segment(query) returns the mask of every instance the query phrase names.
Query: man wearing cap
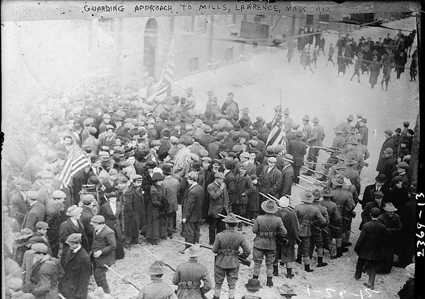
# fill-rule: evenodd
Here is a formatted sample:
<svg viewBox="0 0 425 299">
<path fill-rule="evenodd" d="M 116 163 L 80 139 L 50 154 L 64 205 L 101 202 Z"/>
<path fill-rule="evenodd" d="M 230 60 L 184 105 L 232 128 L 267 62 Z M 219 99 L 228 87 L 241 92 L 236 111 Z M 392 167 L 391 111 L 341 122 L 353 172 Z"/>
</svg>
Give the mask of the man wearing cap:
<svg viewBox="0 0 425 299">
<path fill-rule="evenodd" d="M 234 94 L 231 92 L 229 92 L 226 97 L 226 100 L 223 105 L 221 110 L 222 114 L 231 118 L 236 118 L 236 121 L 239 117 L 239 109 L 238 104 L 234 101 L 233 100 Z"/>
<path fill-rule="evenodd" d="M 80 218 L 80 220 L 84 228 L 84 231 L 87 237 L 88 241 L 88 245 L 87 252 L 90 252 L 93 240 L 94 232 L 93 226 L 90 223 L 92 217 L 96 215 L 99 209 L 98 204 L 93 194 L 84 194 L 81 196 L 82 206 L 82 210 Z"/>
<path fill-rule="evenodd" d="M 30 243 L 41 243 L 45 244 L 48 248 L 48 254 L 51 255 L 52 255 L 52 253 L 47 235 L 49 228 L 48 224 L 45 222 L 39 221 L 41 222 L 37 222 L 36 226 L 36 230 L 32 237 L 29 240 Z"/>
<path fill-rule="evenodd" d="M 59 291 L 64 298 L 87 299 L 88 288 L 92 271 L 90 258 L 87 252 L 81 247 L 82 235 L 78 233 L 73 233 L 67 237 L 66 243 L 70 246 L 63 252 L 63 256 L 61 259 L 61 264 L 64 274 L 59 279 Z"/>
<path fill-rule="evenodd" d="M 34 262 L 31 269 L 31 275 L 25 287 L 25 293 L 31 293 L 37 298 L 59 298 L 58 282 L 61 267 L 58 260 L 56 258 L 52 258 L 49 254 L 47 254 L 48 249 L 46 245 L 41 243 L 32 245 L 32 250 L 35 251 L 34 256 Z"/>
<path fill-rule="evenodd" d="M 238 173 L 235 177 L 235 187 L 234 196 L 230 197 L 231 201 L 232 208 L 232 212 L 240 216 L 246 217 L 248 199 L 251 193 L 254 192 L 252 182 L 247 172 L 247 168 L 245 164 L 239 164 Z M 238 230 L 242 230 L 242 223 L 239 223 Z"/>
<path fill-rule="evenodd" d="M 53 185 L 53 174 L 49 171 L 43 171 L 41 175 L 41 185 L 39 189 L 37 190 L 39 193 L 38 201 L 45 206 L 46 206 L 48 201 L 49 201 L 54 190 Z"/>
<path fill-rule="evenodd" d="M 295 207 L 295 212 L 297 216 L 300 227 L 299 237 L 301 242 L 298 248 L 297 258 L 296 262 L 301 264 L 301 256 L 304 263 L 304 268 L 306 272 L 314 272 L 310 267 L 310 259 L 309 255 L 310 247 L 310 239 L 312 235 L 312 227 L 313 225 L 319 228 L 322 228 L 326 226 L 326 219 L 322 215 L 318 207 L 312 205 L 314 199 L 312 193 L 309 191 L 303 191 L 300 196 L 302 203 Z"/>
<path fill-rule="evenodd" d="M 401 177 L 403 182 L 402 185 L 407 189 L 410 185 L 410 180 L 408 176 L 409 166 L 406 162 L 403 161 L 397 165 L 397 175 Z"/>
<path fill-rule="evenodd" d="M 29 206 L 25 216 L 22 224 L 22 228 L 28 228 L 33 231 L 37 230 L 35 226 L 37 222 L 42 221 L 44 220 L 46 212 L 46 209 L 44 205 L 38 202 L 39 193 L 36 191 L 30 191 L 26 192 L 26 200 Z"/>
<path fill-rule="evenodd" d="M 146 225 L 146 216 L 145 201 L 142 188 L 143 177 L 139 175 L 134 175 L 131 179 L 131 183 L 129 187 L 124 194 L 124 205 L 123 209 L 124 217 L 124 236 L 125 247 L 127 248 L 133 244 L 138 244 L 139 234 L 140 230 L 145 229 Z"/>
<path fill-rule="evenodd" d="M 74 205 L 67 209 L 66 215 L 69 217 L 67 221 L 62 222 L 59 229 L 59 241 L 62 242 L 64 250 L 68 247 L 66 240 L 69 235 L 73 233 L 82 233 L 82 245 L 84 249 L 88 252 L 90 251 L 89 244 L 87 237 L 85 233 L 84 227 L 80 220 L 81 214 L 83 209 Z"/>
<path fill-rule="evenodd" d="M 32 185 L 31 187 L 31 182 L 24 179 L 20 177 L 18 177 L 13 180 L 13 184 L 15 185 L 15 189 L 12 190 L 9 202 L 10 204 L 11 215 L 16 219 L 20 227 L 21 227 L 28 209 L 26 198 L 26 192 L 32 189 Z"/>
<path fill-rule="evenodd" d="M 367 203 L 375 201 L 374 200 L 374 196 L 375 192 L 381 191 L 385 196 L 389 193 L 389 189 L 388 184 L 386 184 L 387 180 L 385 175 L 383 174 L 378 174 L 376 178 L 375 179 L 375 183 L 371 185 L 366 186 L 364 191 L 363 193 L 363 197 L 361 203 L 363 209 L 364 209 Z"/>
<path fill-rule="evenodd" d="M 145 285 L 135 298 L 138 299 L 154 298 L 163 299 L 178 299 L 172 288 L 163 281 L 162 277 L 166 270 L 163 264 L 159 261 L 155 261 L 147 270 L 147 272 L 150 276 L 151 282 Z"/>
<path fill-rule="evenodd" d="M 209 223 L 209 244 L 213 245 L 215 240 L 216 234 L 224 230 L 225 228 L 220 216 L 217 214 L 223 213 L 223 211 L 226 215 L 229 211 L 229 196 L 226 185 L 224 182 L 225 177 L 223 173 L 219 172 L 214 172 L 214 182 L 210 183 L 207 187 L 207 191 L 210 199 L 210 203 L 208 211 Z"/>
<path fill-rule="evenodd" d="M 394 168 L 393 159 L 393 149 L 391 148 L 387 148 L 382 152 L 383 157 L 380 170 L 378 170 L 379 174 L 383 174 L 386 176 L 387 182 L 391 182 L 393 175 L 393 166 Z"/>
<path fill-rule="evenodd" d="M 293 160 L 293 156 L 289 154 L 286 154 L 283 158 L 283 167 L 281 173 L 282 171 L 282 181 L 281 185 L 280 196 L 290 196 L 291 194 L 292 185 L 294 180 L 294 170 L 292 166 Z"/>
<path fill-rule="evenodd" d="M 382 165 L 384 158 L 383 152 L 388 148 L 392 148 L 393 147 L 394 139 L 392 138 L 393 132 L 390 130 L 386 130 L 384 133 L 386 139 L 385 140 L 381 148 L 380 153 L 381 153 L 380 155 L 376 169 L 376 171 L 380 171 L 382 167 Z"/>
<path fill-rule="evenodd" d="M 91 174 L 90 172 L 91 168 L 90 166 L 85 166 L 85 167 L 75 174 L 72 178 L 72 201 L 71 205 L 73 204 L 78 205 L 80 201 L 80 193 L 83 189 L 83 185 L 87 184 Z"/>
<path fill-rule="evenodd" d="M 268 165 L 264 166 L 263 170 L 259 176 L 259 183 L 261 192 L 265 194 L 270 194 L 273 196 L 278 197 L 280 192 L 282 181 L 282 174 L 280 170 L 276 168 L 277 159 L 274 157 L 269 157 L 267 160 Z M 260 197 L 260 204 L 265 201 L 264 197 Z"/>
<path fill-rule="evenodd" d="M 399 215 L 395 213 L 397 210 L 391 202 L 387 202 L 384 207 L 385 213 L 378 216 L 378 221 L 386 226 L 386 234 L 384 243 L 385 257 L 384 261 L 379 270 L 384 274 L 390 273 L 393 265 L 394 254 L 395 246 L 396 242 L 400 240 L 400 233 L 402 229 L 402 226 Z"/>
<path fill-rule="evenodd" d="M 289 109 L 287 108 L 285 108 L 283 112 L 284 116 L 283 122 L 285 129 L 286 134 L 288 134 L 290 132 L 293 122 L 291 118 L 289 116 Z"/>
<path fill-rule="evenodd" d="M 175 157 L 175 161 L 173 169 L 173 173 L 181 177 L 183 177 L 188 173 L 189 169 L 190 154 L 190 150 L 186 145 L 187 141 L 187 137 L 183 138 L 183 137 L 179 139 L 178 147 L 179 147 Z"/>
<path fill-rule="evenodd" d="M 7 280 L 6 281 L 6 291 L 5 293 L 7 297 L 5 298 L 22 299 L 35 299 L 34 295 L 30 293 L 25 293 L 22 291 L 23 283 L 22 279 L 18 278 L 11 278 Z"/>
<path fill-rule="evenodd" d="M 311 137 L 306 140 L 306 142 L 309 147 L 309 149 L 307 158 L 308 164 L 308 168 L 315 170 L 317 165 L 317 158 L 319 154 L 319 149 L 314 146 L 320 147 L 324 146 L 322 142 L 325 137 L 325 133 L 323 127 L 319 125 L 319 120 L 317 116 L 316 115 L 313 119 L 314 126 L 312 130 Z M 313 171 L 309 170 L 304 174 L 307 175 L 314 175 Z"/>
<path fill-rule="evenodd" d="M 411 263 L 405 268 L 406 272 L 407 280 L 404 284 L 402 288 L 397 294 L 398 294 L 400 299 L 405 299 L 414 298 L 415 294 L 415 285 L 414 287 L 415 281 L 415 263 Z"/>
<path fill-rule="evenodd" d="M 360 192 L 361 185 L 360 182 L 360 178 L 358 170 L 355 168 L 358 162 L 353 159 L 348 159 L 344 161 L 346 168 L 341 170 L 340 174 L 342 174 L 345 178 L 349 179 L 352 185 L 354 186 L 357 193 L 357 197 Z M 357 203 L 357 200 L 354 201 Z"/>
<path fill-rule="evenodd" d="M 345 138 L 347 136 L 350 131 L 352 127 L 353 116 L 351 113 L 347 118 L 347 122 L 340 123 L 334 130 L 336 131 L 341 130 L 343 131 L 342 136 Z"/>
<path fill-rule="evenodd" d="M 284 226 L 287 231 L 286 239 L 288 240 L 285 244 L 276 239 L 276 255 L 275 259 L 273 263 L 273 276 L 278 276 L 278 266 L 279 258 L 281 266 L 285 263 L 287 272 L 285 276 L 287 278 L 292 279 L 294 276 L 292 272 L 293 264 L 295 260 L 295 246 L 299 241 L 299 225 L 297 216 L 292 207 L 289 206 L 289 199 L 284 196 L 279 199 L 279 209 L 274 215 L 281 218 Z"/>
<path fill-rule="evenodd" d="M 178 285 L 177 294 L 177 298 L 181 299 L 190 298 L 205 298 L 204 294 L 208 292 L 211 288 L 212 284 L 209 276 L 207 268 L 199 263 L 197 259 L 202 253 L 201 249 L 199 245 L 195 244 L 186 250 L 185 255 L 190 259 L 185 263 L 178 265 L 172 279 L 173 284 Z M 202 280 L 202 286 L 200 285 Z"/>
<path fill-rule="evenodd" d="M 114 132 L 114 127 L 111 125 L 106 125 L 106 130 L 98 136 L 99 148 L 102 148 L 103 146 L 110 147 L 111 147 L 116 144 L 115 143 L 116 134 Z"/>
<path fill-rule="evenodd" d="M 318 263 L 317 267 L 323 267 L 329 265 L 323 262 L 324 246 L 323 236 L 325 233 L 329 233 L 329 216 L 325 207 L 321 205 L 319 201 L 322 196 L 321 192 L 317 189 L 312 190 L 313 198 L 314 198 L 313 205 L 317 207 L 322 215 L 326 220 L 326 225 L 321 229 L 316 228 L 318 227 L 313 226 L 311 231 L 312 233 L 310 240 L 310 258 L 312 257 L 315 246 L 316 248 L 318 259 Z"/>
<path fill-rule="evenodd" d="M 384 213 L 385 202 L 383 201 L 384 197 L 384 193 L 380 192 L 382 191 L 378 191 L 373 194 L 374 201 L 367 203 L 364 208 L 361 214 L 362 221 L 359 227 L 359 230 L 361 230 L 365 223 L 369 222 L 371 220 L 370 213 L 373 208 L 378 208 L 381 212 L 381 214 Z"/>
<path fill-rule="evenodd" d="M 110 294 L 110 289 L 106 277 L 106 273 L 108 270 L 104 265 L 110 266 L 115 263 L 115 250 L 116 246 L 115 235 L 114 231 L 108 227 L 105 223 L 105 218 L 100 215 L 95 215 L 91 220 L 91 225 L 93 226 L 95 233 L 92 246 L 92 251 L 94 274 L 94 278 L 98 286 L 102 288 L 105 293 Z"/>
<path fill-rule="evenodd" d="M 283 237 L 287 234 L 287 231 L 283 224 L 282 219 L 274 215 L 278 210 L 277 204 L 271 200 L 266 200 L 260 205 L 265 214 L 257 217 L 254 221 L 252 232 L 256 235 L 253 246 L 253 258 L 254 262 L 253 275 L 254 280 L 259 278 L 261 264 L 265 257 L 267 282 L 267 286 L 272 287 L 273 285 L 273 265 L 276 255 L 276 243 L 275 239 L 278 234 L 278 238 Z"/>
<path fill-rule="evenodd" d="M 250 154 L 247 152 L 243 152 L 239 155 L 240 162 L 238 162 L 236 166 L 239 170 L 240 165 L 245 165 L 246 169 L 246 172 L 248 176 L 253 175 L 251 174 L 256 174 L 256 165 L 253 160 L 251 164 L 250 158 Z"/>
<path fill-rule="evenodd" d="M 245 259 L 250 255 L 250 250 L 248 244 L 243 236 L 235 231 L 236 227 L 240 222 L 233 213 L 229 213 L 223 220 L 227 230 L 217 234 L 212 250 L 216 254 L 214 271 L 215 281 L 214 299 L 220 298 L 221 288 L 225 277 L 227 276 L 227 280 L 229 289 L 229 298 L 235 298 L 235 289 L 238 278 L 239 264 L 238 256 Z M 239 248 L 242 248 L 243 252 L 239 255 Z"/>
<path fill-rule="evenodd" d="M 359 142 L 364 145 L 367 146 L 368 144 L 368 127 L 366 127 L 367 120 L 366 118 L 362 118 L 359 122 L 359 126 L 358 128 L 360 136 Z"/>
<path fill-rule="evenodd" d="M 294 180 L 295 183 L 299 183 L 299 176 L 301 167 L 304 165 L 304 157 L 307 152 L 306 149 L 306 145 L 302 139 L 303 139 L 303 133 L 301 132 L 297 132 L 296 135 L 296 140 L 292 140 L 289 142 L 288 153 L 293 156 Z"/>
<path fill-rule="evenodd" d="M 369 274 L 369 278 L 368 282 L 364 284 L 366 287 L 373 290 L 374 288 L 375 277 L 379 263 L 385 258 L 384 241 L 386 234 L 386 229 L 385 225 L 379 222 L 378 218 L 381 213 L 380 209 L 375 207 L 370 212 L 371 221 L 365 224 L 362 229 L 354 250 L 359 255 L 356 267 L 356 271 L 354 277 L 357 281 L 361 278 L 362 272 L 367 261 L 370 269 Z"/>
</svg>

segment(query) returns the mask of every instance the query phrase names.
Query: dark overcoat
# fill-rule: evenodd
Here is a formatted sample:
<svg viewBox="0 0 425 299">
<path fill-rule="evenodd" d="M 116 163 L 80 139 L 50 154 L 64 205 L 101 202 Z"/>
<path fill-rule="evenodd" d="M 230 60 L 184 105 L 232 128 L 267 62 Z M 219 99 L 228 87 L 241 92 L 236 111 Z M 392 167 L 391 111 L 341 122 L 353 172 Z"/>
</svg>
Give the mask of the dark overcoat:
<svg viewBox="0 0 425 299">
<path fill-rule="evenodd" d="M 376 219 L 372 219 L 372 220 L 365 224 L 364 225 L 358 240 L 355 246 L 354 250 L 358 255 L 361 258 L 368 260 L 380 260 L 384 259 L 385 255 L 384 247 L 384 241 L 386 233 L 386 227 Z"/>
</svg>

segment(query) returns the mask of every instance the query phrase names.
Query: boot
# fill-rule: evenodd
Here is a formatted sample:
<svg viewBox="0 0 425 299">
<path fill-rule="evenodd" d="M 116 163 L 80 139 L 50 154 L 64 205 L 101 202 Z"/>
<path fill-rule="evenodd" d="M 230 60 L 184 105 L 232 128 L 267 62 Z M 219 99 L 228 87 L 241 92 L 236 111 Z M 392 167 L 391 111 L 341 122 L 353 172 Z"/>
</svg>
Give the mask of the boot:
<svg viewBox="0 0 425 299">
<path fill-rule="evenodd" d="M 315 270 L 310 269 L 310 264 L 306 265 L 305 266 L 305 271 L 308 272 L 312 272 Z"/>
<path fill-rule="evenodd" d="M 323 262 L 323 257 L 318 257 L 318 266 L 316 267 L 323 267 L 328 265 L 328 264 Z"/>
<path fill-rule="evenodd" d="M 352 245 L 352 243 L 350 242 L 342 242 L 342 246 L 344 247 L 348 247 Z"/>
<path fill-rule="evenodd" d="M 279 276 L 278 271 L 278 266 L 276 265 L 277 266 L 273 266 L 273 276 Z"/>
<path fill-rule="evenodd" d="M 310 170 L 309 170 L 305 173 L 303 173 L 303 175 L 307 176 L 311 176 L 315 173 Z"/>
<path fill-rule="evenodd" d="M 287 271 L 286 278 L 292 279 L 294 276 L 292 273 L 292 268 L 287 268 Z"/>
<path fill-rule="evenodd" d="M 272 277 L 267 277 L 267 281 L 266 285 L 270 287 L 273 287 L 273 284 Z"/>
<path fill-rule="evenodd" d="M 322 181 L 324 182 L 327 181 L 327 177 L 323 175 L 322 176 L 322 177 L 317 180 Z"/>
<path fill-rule="evenodd" d="M 337 249 L 337 253 L 336 258 L 342 257 L 343 256 L 342 247 L 338 247 Z"/>
<path fill-rule="evenodd" d="M 341 249 L 343 254 L 344 253 L 349 251 L 349 249 L 347 248 L 342 246 Z"/>
<path fill-rule="evenodd" d="M 253 275 L 253 279 L 257 279 L 258 281 L 259 276 L 257 275 Z"/>
<path fill-rule="evenodd" d="M 301 259 L 302 259 L 301 255 L 298 255 L 296 261 L 297 263 L 301 264 Z"/>
</svg>

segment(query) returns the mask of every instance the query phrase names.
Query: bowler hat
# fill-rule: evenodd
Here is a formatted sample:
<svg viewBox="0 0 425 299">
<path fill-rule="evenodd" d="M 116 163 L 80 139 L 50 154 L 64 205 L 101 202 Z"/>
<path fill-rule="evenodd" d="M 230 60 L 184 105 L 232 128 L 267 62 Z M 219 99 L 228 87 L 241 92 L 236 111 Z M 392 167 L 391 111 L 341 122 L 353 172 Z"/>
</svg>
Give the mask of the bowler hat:
<svg viewBox="0 0 425 299">
<path fill-rule="evenodd" d="M 385 205 L 384 210 L 389 212 L 393 212 L 397 211 L 397 207 L 396 209 L 395 207 L 391 202 L 387 202 Z"/>
<path fill-rule="evenodd" d="M 228 223 L 237 223 L 241 222 L 236 216 L 234 213 L 230 213 L 221 221 Z"/>
<path fill-rule="evenodd" d="M 165 268 L 161 262 L 157 260 L 148 268 L 148 274 L 151 275 L 160 275 L 165 273 Z"/>
<path fill-rule="evenodd" d="M 67 244 L 72 243 L 81 243 L 82 239 L 82 234 L 80 233 L 73 233 L 71 234 L 67 237 L 66 242 Z"/>
<path fill-rule="evenodd" d="M 202 253 L 200 246 L 197 244 L 195 244 L 185 250 L 185 255 L 189 257 L 197 257 L 203 254 Z"/>
<path fill-rule="evenodd" d="M 165 175 L 170 175 L 172 172 L 172 167 L 171 165 L 166 163 L 166 165 L 165 163 L 162 167 L 162 170 Z"/>
<path fill-rule="evenodd" d="M 301 191 L 300 197 L 302 202 L 311 203 L 314 201 L 314 198 L 311 192 L 311 191 L 306 190 L 302 192 Z"/>
<path fill-rule="evenodd" d="M 374 179 L 379 183 L 384 183 L 388 180 L 387 179 L 385 174 L 378 174 L 378 176 Z"/>
<path fill-rule="evenodd" d="M 264 201 L 261 205 L 261 207 L 264 212 L 273 214 L 277 212 L 278 211 L 278 207 L 276 203 L 275 202 L 271 200 L 266 200 L 268 201 Z"/>
<path fill-rule="evenodd" d="M 249 291 L 253 292 L 257 291 L 262 287 L 259 280 L 257 279 L 251 278 L 253 279 L 249 279 L 247 284 L 245 284 L 245 288 Z"/>
<path fill-rule="evenodd" d="M 162 174 L 158 172 L 154 172 L 152 176 L 152 179 L 151 179 L 153 182 L 162 181 L 164 178 Z"/>
</svg>

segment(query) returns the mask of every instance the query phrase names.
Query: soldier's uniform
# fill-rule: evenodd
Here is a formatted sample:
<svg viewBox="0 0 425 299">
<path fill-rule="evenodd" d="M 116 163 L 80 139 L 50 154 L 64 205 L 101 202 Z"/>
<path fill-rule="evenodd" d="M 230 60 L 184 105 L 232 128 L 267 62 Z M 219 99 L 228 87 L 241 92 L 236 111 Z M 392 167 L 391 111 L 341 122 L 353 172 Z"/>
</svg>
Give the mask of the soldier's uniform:
<svg viewBox="0 0 425 299">
<path fill-rule="evenodd" d="M 208 292 L 211 288 L 211 281 L 209 277 L 208 271 L 206 267 L 198 263 L 198 261 L 196 258 L 202 254 L 199 245 L 194 245 L 187 249 L 185 254 L 189 257 L 188 262 L 178 265 L 175 272 L 172 280 L 173 284 L 178 285 L 177 294 L 178 299 L 199 299 L 203 298 L 203 295 Z M 201 280 L 204 283 L 201 287 Z"/>
<path fill-rule="evenodd" d="M 177 297 L 174 292 L 172 288 L 163 281 L 162 278 L 155 276 L 157 275 L 161 275 L 166 272 L 164 267 L 160 261 L 156 261 L 148 268 L 148 274 L 150 274 L 152 282 L 143 287 L 135 299 L 148 299 L 152 298 L 163 299 L 176 299 Z"/>
<path fill-rule="evenodd" d="M 275 259 L 276 251 L 276 245 L 275 238 L 278 233 L 281 236 L 288 234 L 283 224 L 282 219 L 273 215 L 279 210 L 277 206 L 272 200 L 262 202 L 261 207 L 266 214 L 259 216 L 255 219 L 252 231 L 257 235 L 254 240 L 253 251 L 254 266 L 253 273 L 253 278 L 257 279 L 260 273 L 260 269 L 263 258 L 265 257 L 267 281 L 267 286 L 273 286 L 272 278 L 273 272 L 273 263 Z"/>
<path fill-rule="evenodd" d="M 315 247 L 317 247 L 318 267 L 322 267 L 327 265 L 327 263 L 323 263 L 324 245 L 323 238 L 323 234 L 329 233 L 329 229 L 328 226 L 329 222 L 329 218 L 328 213 L 326 208 L 320 204 L 319 200 L 321 197 L 321 193 L 318 189 L 312 190 L 314 200 L 312 205 L 317 207 L 322 215 L 326 221 L 326 225 L 319 229 L 316 223 L 311 229 L 312 233 L 310 245 L 310 250 L 309 255 L 311 259 Z"/>
<path fill-rule="evenodd" d="M 313 201 L 313 197 L 310 191 L 304 191 L 300 196 L 303 203 L 295 207 L 295 211 L 297 215 L 300 227 L 299 239 L 301 239 L 301 243 L 298 248 L 297 262 L 301 264 L 301 257 L 302 255 L 304 264 L 306 272 L 311 272 L 314 271 L 310 269 L 310 260 L 309 256 L 310 242 L 310 238 L 312 234 L 312 225 L 318 225 L 320 229 L 320 227 L 324 227 L 326 224 L 326 219 L 322 215 L 318 207 L 312 205 Z"/>
<path fill-rule="evenodd" d="M 339 213 L 337 205 L 331 200 L 333 193 L 330 187 L 324 187 L 322 194 L 323 199 L 320 203 L 320 205 L 324 206 L 327 210 L 328 215 L 329 219 L 329 234 L 322 234 L 324 243 L 324 248 L 330 251 L 331 259 L 336 258 L 336 253 L 334 245 L 333 247 L 332 239 L 335 238 L 337 242 L 337 247 L 341 247 L 341 235 L 342 219 Z"/>
<path fill-rule="evenodd" d="M 352 217 L 352 212 L 355 207 L 355 203 L 353 197 L 351 193 L 343 187 L 345 184 L 342 176 L 339 175 L 332 179 L 333 193 L 334 195 L 332 201 L 337 204 L 337 205 L 342 220 L 341 237 L 344 241 L 346 232 L 350 229 L 351 225 Z M 346 248 L 345 251 L 342 246 L 341 249 L 337 247 L 337 251 L 340 250 L 341 252 L 338 252 L 338 255 L 341 255 L 343 251 L 347 252 Z M 337 238 L 337 244 L 340 242 Z"/>
<path fill-rule="evenodd" d="M 325 133 L 323 127 L 318 124 L 319 123 L 319 119 L 315 116 L 313 119 L 314 126 L 312 130 L 311 137 L 306 140 L 306 143 L 310 146 L 307 158 L 307 160 L 309 163 L 308 168 L 315 170 L 316 168 L 317 158 L 319 154 L 319 148 L 316 148 L 312 146 L 317 146 L 322 147 L 323 145 L 322 141 L 325 137 Z M 309 170 L 306 174 L 313 174 L 313 172 Z"/>
<path fill-rule="evenodd" d="M 214 271 L 215 285 L 214 298 L 220 298 L 221 288 L 226 275 L 229 289 L 229 298 L 234 298 L 236 285 L 238 279 L 239 265 L 238 255 L 243 258 L 247 258 L 250 254 L 250 250 L 247 242 L 243 236 L 237 232 L 236 232 L 234 227 L 232 228 L 228 227 L 225 231 L 217 234 L 212 250 L 217 255 L 215 259 Z M 234 214 L 230 214 L 222 221 L 226 223 L 234 223 L 236 224 L 240 222 Z M 239 246 L 244 251 L 239 255 Z"/>
</svg>

